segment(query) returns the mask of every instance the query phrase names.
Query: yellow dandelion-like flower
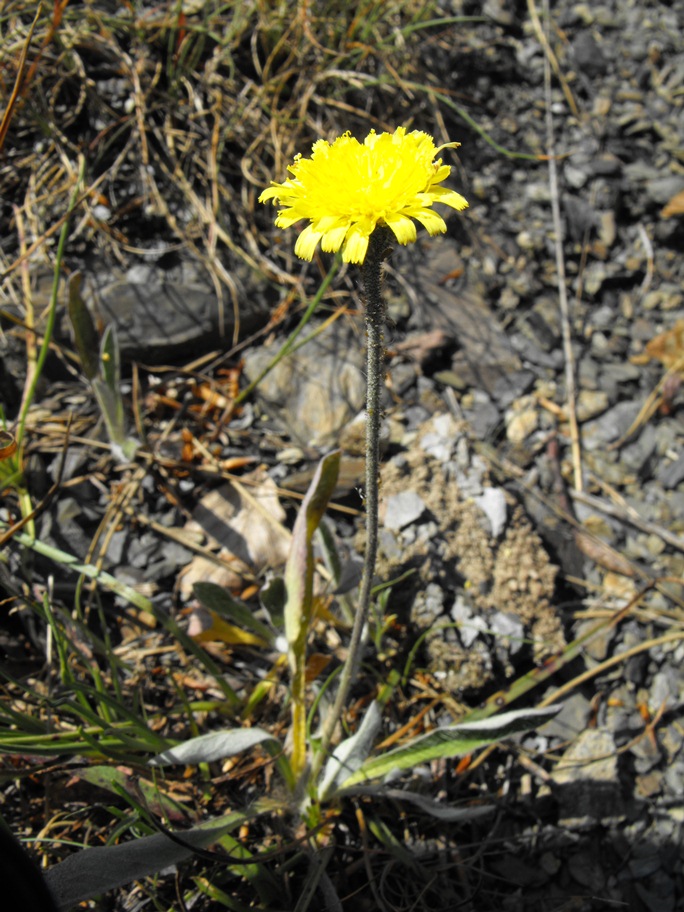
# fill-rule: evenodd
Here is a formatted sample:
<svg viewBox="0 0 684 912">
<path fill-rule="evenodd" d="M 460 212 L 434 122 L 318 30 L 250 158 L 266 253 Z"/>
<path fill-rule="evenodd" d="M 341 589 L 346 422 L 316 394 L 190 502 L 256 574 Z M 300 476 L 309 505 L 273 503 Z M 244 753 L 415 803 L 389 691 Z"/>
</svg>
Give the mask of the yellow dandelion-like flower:
<svg viewBox="0 0 684 912">
<path fill-rule="evenodd" d="M 320 139 L 313 145 L 310 159 L 298 155 L 288 169 L 293 176 L 282 183 L 274 183 L 258 197 L 261 203 L 271 200 L 282 206 L 275 221 L 276 227 L 287 228 L 304 218 L 309 221 L 296 241 L 295 254 L 310 261 L 319 242 L 326 253 L 341 251 L 344 262 L 362 263 L 366 255 L 370 236 L 377 226 L 387 225 L 401 245 L 416 241 L 415 220 L 423 225 L 431 236 L 447 231 L 445 221 L 432 208 L 436 201 L 461 211 L 469 205 L 463 196 L 440 185 L 450 175 L 451 167 L 434 158 L 442 149 L 460 145 L 453 142 L 437 148 L 429 134 L 400 127 L 393 133 L 371 131 L 362 144 L 347 132 L 332 143 Z"/>
</svg>

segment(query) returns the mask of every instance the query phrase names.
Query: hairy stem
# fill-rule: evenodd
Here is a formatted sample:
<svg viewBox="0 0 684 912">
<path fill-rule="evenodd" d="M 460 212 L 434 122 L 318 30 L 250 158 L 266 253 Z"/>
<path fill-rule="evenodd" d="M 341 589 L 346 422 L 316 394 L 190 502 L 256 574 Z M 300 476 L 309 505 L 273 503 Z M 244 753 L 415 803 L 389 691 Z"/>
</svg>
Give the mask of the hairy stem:
<svg viewBox="0 0 684 912">
<path fill-rule="evenodd" d="M 381 291 L 383 262 L 392 251 L 392 235 L 387 228 L 379 228 L 371 235 L 369 247 L 362 269 L 366 300 L 367 360 L 367 378 L 365 496 L 366 528 L 367 536 L 359 600 L 352 629 L 348 653 L 340 675 L 340 681 L 333 706 L 323 725 L 320 745 L 312 763 L 312 778 L 316 777 L 328 753 L 336 728 L 346 704 L 349 692 L 358 672 L 362 654 L 364 633 L 369 612 L 378 545 L 379 446 L 381 415 L 380 400 L 383 378 L 382 365 L 384 349 L 383 336 L 385 309 Z"/>
</svg>

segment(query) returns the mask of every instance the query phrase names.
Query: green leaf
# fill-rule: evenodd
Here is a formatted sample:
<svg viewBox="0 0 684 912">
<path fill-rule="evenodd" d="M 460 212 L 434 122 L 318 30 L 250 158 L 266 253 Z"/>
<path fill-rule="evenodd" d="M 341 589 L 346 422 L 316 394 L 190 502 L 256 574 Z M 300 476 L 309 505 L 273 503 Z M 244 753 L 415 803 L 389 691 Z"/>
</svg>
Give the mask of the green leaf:
<svg viewBox="0 0 684 912">
<path fill-rule="evenodd" d="M 259 728 L 237 728 L 216 731 L 190 739 L 157 755 L 148 762 L 152 766 L 164 766 L 176 764 L 187 764 L 191 765 L 223 759 L 245 751 L 258 744 L 275 744 L 277 751 L 281 749 L 279 743 L 269 732 Z"/>
<path fill-rule="evenodd" d="M 68 311 L 74 334 L 74 343 L 80 359 L 82 368 L 87 378 L 91 381 L 99 375 L 99 360 L 98 356 L 99 344 L 99 338 L 91 315 L 80 293 L 82 277 L 80 272 L 76 272 L 69 278 L 68 293 Z"/>
<path fill-rule="evenodd" d="M 194 595 L 205 608 L 215 612 L 222 617 L 254 633 L 271 645 L 275 642 L 276 635 L 269 626 L 254 617 L 252 610 L 245 604 L 233 598 L 223 587 L 211 582 L 196 582 L 193 586 Z"/>
<path fill-rule="evenodd" d="M 313 581 L 314 571 L 313 538 L 336 486 L 339 472 L 340 450 L 329 454 L 321 460 L 301 507 L 294 525 L 291 544 L 285 571 L 286 602 L 284 611 L 285 633 L 288 646 L 288 659 L 292 677 L 291 689 L 292 723 L 291 737 L 292 745 L 291 765 L 295 778 L 299 777 L 306 765 L 306 649 L 309 630 L 313 613 Z"/>
<path fill-rule="evenodd" d="M 358 769 L 368 757 L 381 726 L 381 712 L 379 703 L 375 700 L 369 707 L 356 733 L 340 743 L 335 749 L 324 770 L 319 787 L 319 800 L 324 801 L 346 781 L 352 773 Z"/>
<path fill-rule="evenodd" d="M 46 879 L 60 909 L 69 910 L 78 903 L 162 870 L 191 856 L 197 849 L 204 849 L 216 843 L 227 833 L 266 810 L 265 808 L 248 813 L 233 813 L 206 822 L 189 830 L 174 832 L 172 838 L 162 833 L 132 840 L 115 846 L 99 847 L 82 850 L 47 870 Z"/>
<path fill-rule="evenodd" d="M 529 709 L 517 710 L 473 722 L 462 722 L 436 730 L 413 741 L 409 744 L 395 749 L 366 762 L 341 784 L 344 789 L 363 782 L 412 768 L 435 759 L 460 757 L 486 746 L 496 743 L 514 734 L 532 730 L 539 727 L 558 713 L 561 707 L 557 705 L 541 709 Z"/>
<path fill-rule="evenodd" d="M 243 752 L 260 743 L 275 760 L 278 768 L 288 788 L 294 789 L 294 776 L 289 762 L 283 753 L 281 744 L 269 732 L 256 727 L 252 728 L 224 729 L 192 738 L 185 742 L 167 750 L 148 761 L 151 766 L 163 766 L 177 764 L 187 764 L 191 765 L 218 760 Z"/>
<path fill-rule="evenodd" d="M 110 390 L 118 396 L 119 394 L 120 370 L 120 353 L 116 331 L 114 326 L 108 324 L 103 333 L 100 348 L 100 370 L 102 378 Z"/>
<path fill-rule="evenodd" d="M 287 594 L 285 609 L 285 630 L 288 643 L 291 647 L 308 634 L 308 627 L 311 619 L 314 564 L 312 538 L 320 523 L 337 483 L 341 455 L 338 449 L 321 460 L 302 504 L 294 526 L 290 551 L 285 570 L 285 582 Z"/>
<path fill-rule="evenodd" d="M 180 822 L 186 820 L 189 815 L 189 809 L 165 794 L 151 782 L 131 775 L 120 767 L 100 766 L 91 766 L 77 770 L 74 775 L 84 781 L 118 795 L 124 792 L 128 794 L 145 806 L 148 811 L 153 814 L 174 822 Z"/>
</svg>

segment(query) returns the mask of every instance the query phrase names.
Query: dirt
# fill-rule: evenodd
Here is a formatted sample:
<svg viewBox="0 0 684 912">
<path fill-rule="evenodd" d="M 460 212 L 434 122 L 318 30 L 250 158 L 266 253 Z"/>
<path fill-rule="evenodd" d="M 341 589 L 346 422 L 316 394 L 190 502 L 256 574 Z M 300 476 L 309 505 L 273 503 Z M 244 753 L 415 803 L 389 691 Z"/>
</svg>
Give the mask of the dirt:
<svg viewBox="0 0 684 912">
<path fill-rule="evenodd" d="M 450 614 L 454 599 L 463 598 L 488 628 L 491 616 L 499 611 L 521 621 L 524 640 L 531 641 L 533 660 L 539 664 L 565 646 L 562 615 L 554 604 L 557 571 L 536 531 L 522 509 L 511 496 L 502 491 L 509 517 L 499 536 L 493 535 L 486 515 L 470 493 L 465 494 L 453 476 L 454 462 L 443 462 L 425 451 L 422 441 L 436 430 L 433 418 L 401 455 L 401 459 L 388 462 L 382 469 L 382 493 L 385 504 L 394 495 L 409 490 L 419 495 L 429 513 L 412 542 L 404 543 L 399 532 L 380 552 L 377 573 L 382 580 L 396 579 L 413 566 L 417 578 L 407 585 L 412 598 L 409 610 L 411 623 L 426 634 L 427 668 L 441 677 L 443 686 L 453 693 L 475 692 L 486 686 L 503 673 L 508 676 L 515 670 L 509 656 L 497 669 L 491 659 L 492 644 L 483 641 L 464 643 Z M 470 478 L 477 474 L 479 492 L 493 487 L 485 462 L 470 449 L 465 428 L 443 413 L 436 420 L 443 435 L 446 421 L 461 461 L 468 461 Z M 426 606 L 426 588 L 430 586 L 438 586 L 441 593 L 438 608 Z M 400 586 L 397 598 L 403 599 Z"/>
</svg>

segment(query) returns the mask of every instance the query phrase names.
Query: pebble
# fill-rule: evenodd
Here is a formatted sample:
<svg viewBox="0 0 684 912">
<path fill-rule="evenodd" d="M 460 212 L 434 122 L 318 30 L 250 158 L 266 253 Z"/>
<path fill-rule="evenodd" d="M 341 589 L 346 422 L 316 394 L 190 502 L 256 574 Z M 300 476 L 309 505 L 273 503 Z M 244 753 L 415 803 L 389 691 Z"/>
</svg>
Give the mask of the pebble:
<svg viewBox="0 0 684 912">
<path fill-rule="evenodd" d="M 532 404 L 533 400 L 529 396 L 517 401 L 505 414 L 506 438 L 513 444 L 521 444 L 537 429 L 539 422 L 539 410 L 537 406 Z"/>
<path fill-rule="evenodd" d="M 589 451 L 603 448 L 608 444 L 623 437 L 632 425 L 643 407 L 641 402 L 628 401 L 619 403 L 608 410 L 599 419 L 588 422 L 582 427 L 582 438 L 583 446 Z"/>
<path fill-rule="evenodd" d="M 387 529 L 394 531 L 400 530 L 418 521 L 425 511 L 426 507 L 420 496 L 415 491 L 408 490 L 388 497 L 385 503 L 384 524 Z"/>
<path fill-rule="evenodd" d="M 595 894 L 600 894 L 605 885 L 606 877 L 602 860 L 596 853 L 578 852 L 569 859 L 568 869 L 573 878 L 581 885 Z"/>
<path fill-rule="evenodd" d="M 481 632 L 487 629 L 487 624 L 482 616 L 474 612 L 473 607 L 465 598 L 462 594 L 458 594 L 450 611 L 450 615 L 454 622 L 458 624 L 459 628 L 459 635 L 463 646 L 467 649 L 471 647 Z"/>
<path fill-rule="evenodd" d="M 503 490 L 499 488 L 485 487 L 481 495 L 475 496 L 475 502 L 485 514 L 488 521 L 491 534 L 494 538 L 498 538 L 504 530 L 506 526 L 507 510 L 506 498 Z"/>
<path fill-rule="evenodd" d="M 610 402 L 609 396 L 604 390 L 582 389 L 577 396 L 576 409 L 576 416 L 579 423 L 583 423 L 605 412 L 609 406 Z"/>
</svg>

